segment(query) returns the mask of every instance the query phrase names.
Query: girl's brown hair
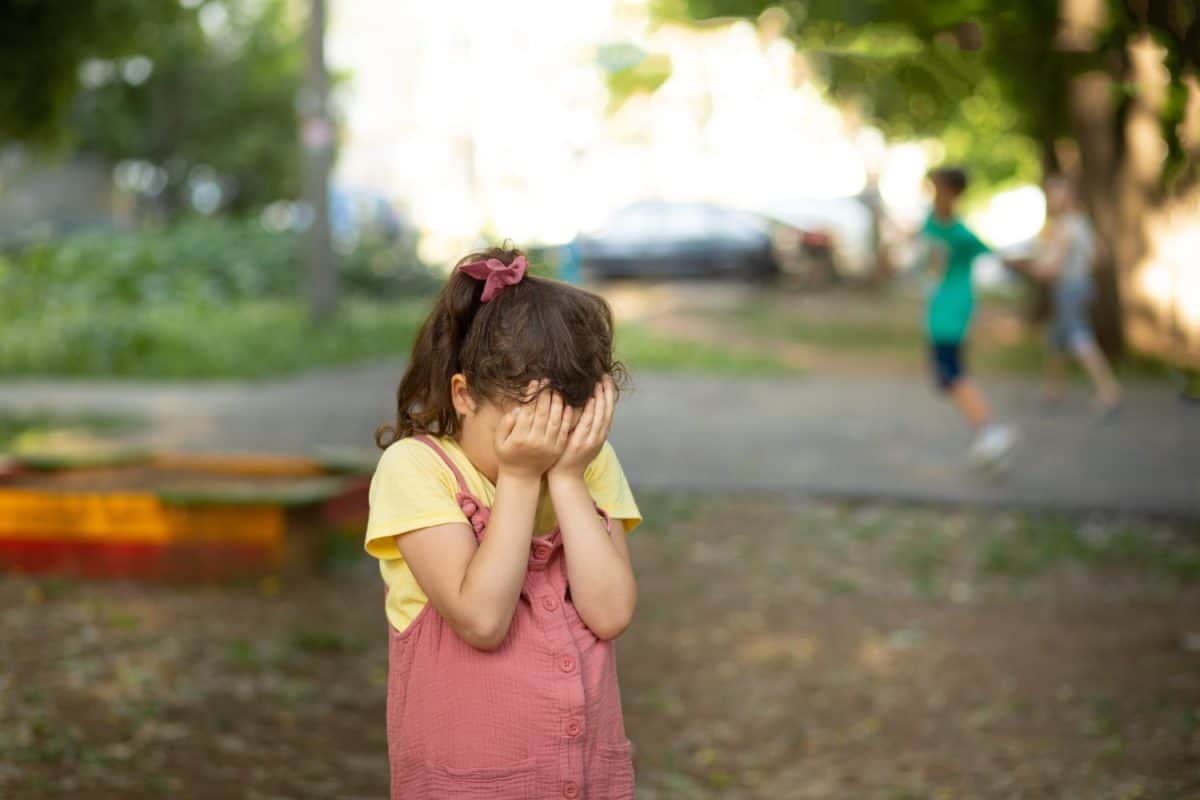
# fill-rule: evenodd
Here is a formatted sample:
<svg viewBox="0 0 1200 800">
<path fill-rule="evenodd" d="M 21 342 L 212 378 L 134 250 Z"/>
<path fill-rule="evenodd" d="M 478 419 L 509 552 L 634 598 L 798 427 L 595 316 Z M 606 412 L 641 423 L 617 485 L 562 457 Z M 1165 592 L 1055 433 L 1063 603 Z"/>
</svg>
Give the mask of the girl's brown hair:
<svg viewBox="0 0 1200 800">
<path fill-rule="evenodd" d="M 494 248 L 468 255 L 458 262 L 416 338 L 411 359 L 397 390 L 397 422 L 377 429 L 376 443 L 381 449 L 400 439 L 417 434 L 456 436 L 461 426 L 450 395 L 451 378 L 462 372 L 473 395 L 480 400 L 522 399 L 528 383 L 536 379 L 548 379 L 547 388 L 560 392 L 567 404 L 577 408 L 585 405 L 598 381 L 611 374 L 619 386 L 626 380 L 624 367 L 613 358 L 613 315 L 606 301 L 587 291 L 527 273 L 519 283 L 506 287 L 486 304 L 481 302 L 484 283 L 460 271 L 459 266 L 492 258 L 510 264 L 523 253 L 513 248 Z"/>
</svg>

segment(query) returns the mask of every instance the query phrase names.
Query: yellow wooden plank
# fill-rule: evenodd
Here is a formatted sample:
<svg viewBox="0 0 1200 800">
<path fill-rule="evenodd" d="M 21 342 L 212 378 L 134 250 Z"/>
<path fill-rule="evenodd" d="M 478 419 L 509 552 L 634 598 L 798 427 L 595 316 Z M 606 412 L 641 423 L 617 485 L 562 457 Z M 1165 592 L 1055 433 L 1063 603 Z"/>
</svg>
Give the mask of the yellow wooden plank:
<svg viewBox="0 0 1200 800">
<path fill-rule="evenodd" d="M 153 495 L 141 493 L 60 493 L 23 489 L 0 489 L 0 538 L 54 538 L 166 543 L 178 541 L 217 541 L 274 545 L 282 543 L 285 521 L 283 508 L 267 505 L 210 505 L 191 507 L 166 504 Z"/>
</svg>

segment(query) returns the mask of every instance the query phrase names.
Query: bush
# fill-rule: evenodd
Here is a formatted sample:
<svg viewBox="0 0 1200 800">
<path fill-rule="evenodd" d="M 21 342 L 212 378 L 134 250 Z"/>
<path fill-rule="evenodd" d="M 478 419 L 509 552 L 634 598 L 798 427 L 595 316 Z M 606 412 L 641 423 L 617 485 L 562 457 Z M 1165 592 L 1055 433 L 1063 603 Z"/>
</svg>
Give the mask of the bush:
<svg viewBox="0 0 1200 800">
<path fill-rule="evenodd" d="M 8 316 L 27 316 L 30 312 L 58 314 L 80 309 L 121 308 L 183 303 L 208 305 L 300 296 L 304 266 L 298 256 L 302 242 L 298 233 L 270 233 L 256 220 L 239 221 L 195 219 L 167 228 L 133 232 L 89 231 L 38 244 L 0 258 L 0 309 Z M 375 241 L 362 243 L 340 257 L 341 282 L 348 295 L 368 293 L 375 297 L 426 294 L 439 284 L 441 279 L 419 262 L 410 250 Z"/>
<path fill-rule="evenodd" d="M 406 354 L 428 296 L 442 281 L 406 248 L 381 241 L 362 242 L 338 257 L 345 300 L 336 318 L 317 328 L 309 324 L 300 298 L 304 266 L 298 257 L 303 242 L 297 233 L 269 233 L 259 222 L 198 219 L 170 227 L 131 233 L 107 230 L 79 233 L 0 256 L 0 373 L 166 377 L 258 377 L 366 357 Z"/>
<path fill-rule="evenodd" d="M 0 373 L 169 378 L 265 377 L 318 366 L 376 357 L 406 356 L 416 331 L 428 308 L 424 300 L 384 303 L 347 301 L 336 318 L 316 328 L 309 324 L 303 305 L 291 300 L 263 300 L 224 305 L 164 304 L 132 309 L 106 308 L 32 317 L 0 323 Z"/>
</svg>

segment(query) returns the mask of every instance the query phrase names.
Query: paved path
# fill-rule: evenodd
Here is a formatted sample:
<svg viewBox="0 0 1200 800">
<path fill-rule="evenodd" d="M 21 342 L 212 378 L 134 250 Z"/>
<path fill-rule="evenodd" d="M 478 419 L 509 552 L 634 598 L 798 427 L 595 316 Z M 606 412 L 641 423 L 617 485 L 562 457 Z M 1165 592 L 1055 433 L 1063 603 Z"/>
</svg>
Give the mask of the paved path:
<svg viewBox="0 0 1200 800">
<path fill-rule="evenodd" d="M 1060 409 L 1046 410 L 1030 381 L 983 381 L 997 408 L 1020 427 L 1022 440 L 1015 463 L 1004 478 L 982 476 L 963 467 L 968 437 L 952 413 L 922 382 L 900 378 L 805 377 L 728 380 L 712 376 L 637 375 L 635 387 L 622 401 L 613 439 L 632 482 L 641 489 L 772 491 L 1147 513 L 1200 517 L 1200 406 L 1185 405 L 1163 384 L 1132 386 L 1125 411 L 1115 420 L 1101 425 L 1081 411 L 1087 406 L 1080 386 Z M 390 418 L 392 398 L 401 365 L 390 361 L 261 383 L 157 383 L 46 381 L 0 381 L 0 408 L 130 411 L 146 416 L 145 439 L 157 446 L 214 451 L 314 452 L 323 447 L 369 447 L 376 424 Z"/>
</svg>

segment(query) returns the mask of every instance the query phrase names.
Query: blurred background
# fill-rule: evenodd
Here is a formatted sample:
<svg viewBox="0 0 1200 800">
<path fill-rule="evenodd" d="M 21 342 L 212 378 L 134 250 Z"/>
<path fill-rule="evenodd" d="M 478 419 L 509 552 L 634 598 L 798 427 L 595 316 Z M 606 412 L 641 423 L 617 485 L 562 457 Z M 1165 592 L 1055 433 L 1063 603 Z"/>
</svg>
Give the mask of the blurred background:
<svg viewBox="0 0 1200 800">
<path fill-rule="evenodd" d="M 387 786 L 383 710 L 387 644 L 376 567 L 360 552 L 366 487 L 412 339 L 452 263 L 474 247 L 509 240 L 530 253 L 535 271 L 599 291 L 616 312 L 618 354 L 633 375 L 612 438 L 648 520 L 631 541 L 641 587 L 639 618 L 619 646 L 628 732 L 636 745 L 640 798 L 1196 798 L 1200 793 L 1200 12 L 1191 0 L 958 0 L 925 5 L 886 0 L 543 0 L 424 2 L 413 0 L 0 0 L 0 797 L 383 797 Z M 968 363 L 1020 441 L 1008 470 L 981 474 L 963 464 L 969 434 L 931 385 L 922 323 L 929 276 L 917 267 L 916 236 L 930 210 L 929 169 L 965 166 L 964 220 L 996 251 L 975 262 L 977 308 Z M 1042 392 L 1053 288 L 1005 265 L 1037 253 L 1047 220 L 1044 176 L 1069 175 L 1097 234 L 1092 325 L 1125 388 L 1120 415 L 1097 416 L 1081 372 L 1054 404 Z"/>
</svg>

